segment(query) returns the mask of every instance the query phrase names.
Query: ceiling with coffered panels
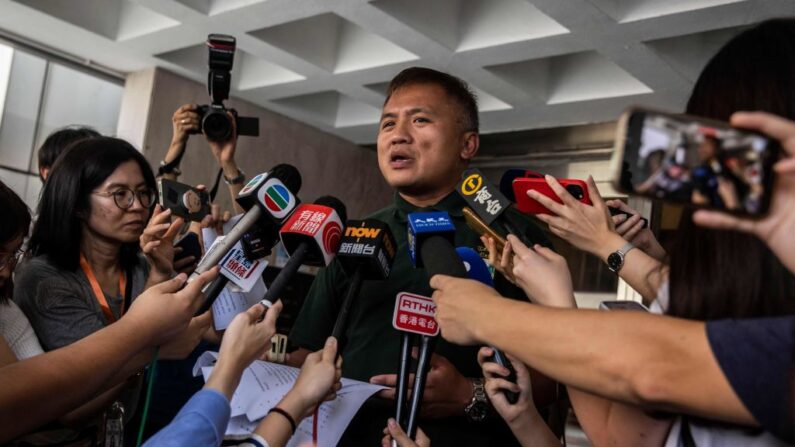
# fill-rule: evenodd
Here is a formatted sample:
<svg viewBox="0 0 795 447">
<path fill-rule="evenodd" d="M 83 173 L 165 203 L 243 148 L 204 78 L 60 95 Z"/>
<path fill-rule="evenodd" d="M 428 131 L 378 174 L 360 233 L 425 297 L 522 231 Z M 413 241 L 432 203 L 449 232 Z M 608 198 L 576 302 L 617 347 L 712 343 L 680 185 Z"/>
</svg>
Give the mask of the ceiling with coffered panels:
<svg viewBox="0 0 795 447">
<path fill-rule="evenodd" d="M 479 97 L 483 133 L 491 133 L 606 121 L 616 117 L 625 106 L 638 103 L 676 111 L 682 108 L 703 65 L 722 44 L 748 26 L 769 18 L 795 15 L 795 1 L 789 0 L 0 0 L 0 29 L 125 74 L 158 65 L 201 82 L 206 81 L 206 34 L 213 33 L 233 34 L 239 40 L 233 75 L 233 95 L 361 144 L 373 143 L 388 80 L 404 67 L 423 65 L 447 71 L 467 80 Z"/>
</svg>

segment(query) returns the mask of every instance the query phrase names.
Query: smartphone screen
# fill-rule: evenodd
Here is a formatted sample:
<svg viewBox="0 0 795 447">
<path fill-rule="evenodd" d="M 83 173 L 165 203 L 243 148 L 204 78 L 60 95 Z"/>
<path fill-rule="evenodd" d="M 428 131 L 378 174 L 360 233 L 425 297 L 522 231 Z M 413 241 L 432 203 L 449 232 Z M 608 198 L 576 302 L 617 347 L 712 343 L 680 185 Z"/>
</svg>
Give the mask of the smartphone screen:
<svg viewBox="0 0 795 447">
<path fill-rule="evenodd" d="M 604 301 L 600 302 L 599 308 L 602 310 L 629 310 L 649 312 L 648 308 L 639 302 L 627 300 L 616 300 L 612 301 Z"/>
<path fill-rule="evenodd" d="M 633 110 L 626 119 L 623 149 L 616 152 L 623 153 L 620 178 L 615 186 L 628 193 L 642 195 L 671 202 L 698 205 L 742 214 L 757 215 L 764 213 L 768 209 L 773 181 L 772 167 L 778 157 L 778 144 L 761 135 L 733 128 L 725 124 L 691 117 L 675 116 L 657 112 Z"/>
</svg>

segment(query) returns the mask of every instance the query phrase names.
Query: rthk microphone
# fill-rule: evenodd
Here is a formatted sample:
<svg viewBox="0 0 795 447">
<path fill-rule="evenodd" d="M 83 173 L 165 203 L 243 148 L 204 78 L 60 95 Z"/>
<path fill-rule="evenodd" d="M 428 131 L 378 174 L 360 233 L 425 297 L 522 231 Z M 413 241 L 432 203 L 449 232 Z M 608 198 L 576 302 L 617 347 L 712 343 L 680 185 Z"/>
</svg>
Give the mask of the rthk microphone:
<svg viewBox="0 0 795 447">
<path fill-rule="evenodd" d="M 358 294 L 364 280 L 383 280 L 389 277 L 396 253 L 396 242 L 387 224 L 377 219 L 368 219 L 364 220 L 348 220 L 337 254 L 337 258 L 344 270 L 351 279 L 351 283 L 344 298 L 335 323 L 332 334 L 338 341 L 338 355 L 342 352 L 344 345 L 342 337 L 346 330 L 349 312 L 353 301 Z"/>
<path fill-rule="evenodd" d="M 480 282 L 492 288 L 494 287 L 493 279 L 490 270 L 484 261 L 473 248 L 465 247 L 458 247 L 456 250 L 468 273 L 469 278 Z M 492 346 L 493 354 L 492 358 L 494 362 L 509 370 L 509 374 L 506 380 L 516 384 L 516 373 L 512 365 L 503 352 Z M 518 401 L 519 394 L 505 389 L 504 394 L 509 403 L 514 404 Z"/>
<path fill-rule="evenodd" d="M 282 243 L 290 258 L 269 287 L 263 299 L 273 303 L 281 296 L 288 282 L 295 274 L 301 265 L 318 266 L 327 266 L 333 258 L 339 246 L 343 230 L 343 223 L 346 218 L 346 208 L 340 200 L 330 196 L 325 196 L 318 199 L 312 204 L 301 204 L 284 224 L 279 232 Z"/>
<path fill-rule="evenodd" d="M 466 279 L 467 273 L 454 248 L 455 228 L 449 215 L 445 212 L 410 213 L 407 218 L 408 224 L 408 241 L 410 257 L 415 267 L 424 268 L 428 272 L 429 278 L 437 274 L 442 274 Z M 418 363 L 408 415 L 407 433 L 412 439 L 415 437 L 422 398 L 437 337 L 422 335 L 421 340 Z M 401 386 L 404 396 L 406 393 L 406 382 L 408 378 L 408 368 L 404 367 L 408 360 L 401 358 L 398 382 L 397 398 L 401 395 Z M 399 400 L 397 404 L 399 409 L 402 404 Z M 405 351 L 401 349 L 401 357 Z"/>
</svg>

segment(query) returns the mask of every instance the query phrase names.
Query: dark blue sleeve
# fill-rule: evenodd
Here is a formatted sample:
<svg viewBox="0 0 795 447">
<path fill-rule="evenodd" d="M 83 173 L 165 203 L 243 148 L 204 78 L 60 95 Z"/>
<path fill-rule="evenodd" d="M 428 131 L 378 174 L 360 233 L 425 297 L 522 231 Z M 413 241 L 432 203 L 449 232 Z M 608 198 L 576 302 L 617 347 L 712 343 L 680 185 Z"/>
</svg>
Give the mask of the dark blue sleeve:
<svg viewBox="0 0 795 447">
<path fill-rule="evenodd" d="M 743 403 L 765 430 L 788 442 L 795 442 L 795 425 L 793 421 L 793 373 L 793 354 L 795 354 L 795 316 L 737 320 L 721 320 L 708 322 L 706 326 L 708 339 L 712 350 L 724 374 Z"/>
</svg>

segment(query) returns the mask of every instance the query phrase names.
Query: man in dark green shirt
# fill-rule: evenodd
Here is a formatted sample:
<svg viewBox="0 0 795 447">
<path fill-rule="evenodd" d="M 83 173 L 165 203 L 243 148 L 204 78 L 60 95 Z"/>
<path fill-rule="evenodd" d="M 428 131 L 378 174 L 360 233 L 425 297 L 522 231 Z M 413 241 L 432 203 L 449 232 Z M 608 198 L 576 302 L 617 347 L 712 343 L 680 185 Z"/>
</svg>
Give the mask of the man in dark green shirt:
<svg viewBox="0 0 795 447">
<path fill-rule="evenodd" d="M 466 204 L 454 190 L 469 162 L 476 155 L 479 144 L 477 109 L 475 100 L 463 81 L 444 73 L 422 68 L 410 68 L 397 75 L 391 82 L 381 119 L 377 145 L 379 167 L 387 182 L 397 190 L 394 204 L 369 216 L 387 223 L 396 239 L 397 251 L 390 277 L 383 281 L 365 281 L 351 311 L 345 335 L 346 342 L 343 354 L 343 377 L 394 386 L 401 335 L 391 325 L 397 293 L 408 292 L 430 296 L 429 278 L 425 270 L 413 268 L 408 254 L 406 217 L 410 213 L 421 211 L 447 211 L 456 227 L 455 246 L 482 247 L 478 235 L 466 226 L 461 210 Z M 440 339 L 437 345 L 423 398 L 421 426 L 435 445 L 509 445 L 515 442 L 501 421 L 468 422 L 464 410 L 473 398 L 473 378 L 483 377 L 477 362 L 477 348 L 457 346 Z M 335 260 L 329 267 L 319 273 L 311 288 L 290 336 L 291 341 L 301 347 L 293 356 L 293 362 L 300 363 L 308 352 L 319 349 L 331 332 L 349 279 Z M 372 445 L 380 440 L 387 418 L 394 415 L 394 390 L 387 390 L 368 402 L 357 415 L 342 440 L 342 445 Z M 526 224 L 520 229 L 531 243 L 549 244 L 543 233 L 523 215 L 516 219 Z M 494 281 L 503 295 L 524 299 L 524 295 L 498 274 Z"/>
</svg>

